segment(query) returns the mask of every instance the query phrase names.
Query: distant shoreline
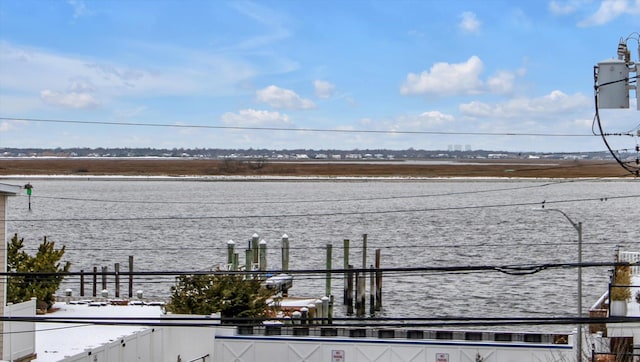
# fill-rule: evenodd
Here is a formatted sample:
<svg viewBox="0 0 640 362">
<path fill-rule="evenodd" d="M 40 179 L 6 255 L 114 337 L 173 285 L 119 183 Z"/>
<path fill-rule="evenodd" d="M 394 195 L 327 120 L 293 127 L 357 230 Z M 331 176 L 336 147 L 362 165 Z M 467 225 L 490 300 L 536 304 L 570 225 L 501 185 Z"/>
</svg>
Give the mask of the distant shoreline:
<svg viewBox="0 0 640 362">
<path fill-rule="evenodd" d="M 445 159 L 441 160 L 353 161 L 288 161 L 196 159 L 124 158 L 1 158 L 0 163 L 0 177 L 32 177 L 36 176 L 80 178 L 84 177 L 137 178 L 150 178 L 155 177 L 184 179 L 190 177 L 198 178 L 202 180 L 230 180 L 235 178 L 263 180 L 268 179 L 302 179 L 315 178 L 329 179 L 352 178 L 402 178 L 406 179 L 461 178 L 608 178 L 633 177 L 614 161 L 578 160 L 510 159 L 506 160 L 465 160 Z"/>
</svg>

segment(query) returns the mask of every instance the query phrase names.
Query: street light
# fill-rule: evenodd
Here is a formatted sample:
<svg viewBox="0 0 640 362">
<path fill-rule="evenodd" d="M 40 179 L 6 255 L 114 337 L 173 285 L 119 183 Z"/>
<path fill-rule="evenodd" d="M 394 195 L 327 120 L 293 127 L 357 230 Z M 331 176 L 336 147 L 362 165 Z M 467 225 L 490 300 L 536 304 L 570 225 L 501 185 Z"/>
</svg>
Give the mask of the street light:
<svg viewBox="0 0 640 362">
<path fill-rule="evenodd" d="M 577 347 L 577 362 L 582 362 L 582 325 L 580 321 L 582 317 L 582 222 L 575 222 L 563 211 L 559 209 L 547 209 L 543 208 L 538 210 L 543 211 L 550 211 L 557 212 L 563 215 L 571 224 L 575 228 L 578 233 L 578 301 L 577 306 L 579 322 L 578 324 Z"/>
</svg>

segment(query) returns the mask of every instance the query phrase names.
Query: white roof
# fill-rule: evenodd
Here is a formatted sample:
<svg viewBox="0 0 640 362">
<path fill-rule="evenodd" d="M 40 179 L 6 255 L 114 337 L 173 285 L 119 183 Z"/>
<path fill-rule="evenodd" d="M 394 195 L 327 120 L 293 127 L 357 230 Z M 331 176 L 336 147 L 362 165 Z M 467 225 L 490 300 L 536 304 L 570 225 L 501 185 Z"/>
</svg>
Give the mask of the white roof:
<svg viewBox="0 0 640 362">
<path fill-rule="evenodd" d="M 0 194 L 5 194 L 13 196 L 17 195 L 20 191 L 22 189 L 21 186 L 12 185 L 1 183 L 0 184 Z"/>
<path fill-rule="evenodd" d="M 131 325 L 125 326 L 113 326 L 82 324 L 56 323 L 41 323 L 36 323 L 36 344 L 37 362 L 48 361 L 58 361 L 68 356 L 72 356 L 82 352 L 87 349 L 95 348 L 148 327 Z M 162 313 L 160 306 L 115 306 L 111 305 L 103 306 L 74 305 L 63 303 L 56 303 L 54 306 L 55 312 L 47 314 L 48 317 L 102 317 L 160 317 Z"/>
</svg>

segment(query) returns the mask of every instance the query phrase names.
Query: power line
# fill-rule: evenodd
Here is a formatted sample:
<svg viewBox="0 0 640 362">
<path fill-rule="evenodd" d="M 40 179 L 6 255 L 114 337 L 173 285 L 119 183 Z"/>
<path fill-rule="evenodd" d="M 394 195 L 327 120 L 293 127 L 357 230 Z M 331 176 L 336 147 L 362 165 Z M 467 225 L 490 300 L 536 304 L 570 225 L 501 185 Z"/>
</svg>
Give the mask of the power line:
<svg viewBox="0 0 640 362">
<path fill-rule="evenodd" d="M 321 274 L 326 275 L 327 273 L 344 275 L 349 272 L 367 273 L 373 270 L 381 272 L 385 275 L 401 275 L 405 273 L 428 272 L 466 272 L 485 271 L 498 272 L 511 275 L 519 275 L 534 274 L 547 269 L 564 269 L 580 267 L 585 268 L 613 267 L 619 265 L 636 265 L 632 263 L 607 262 L 585 262 L 581 263 L 550 263 L 528 264 L 482 265 L 438 266 L 392 267 L 375 268 L 323 269 L 296 269 L 286 270 L 287 274 L 295 275 L 306 274 Z M 116 273 L 115 271 L 77 272 L 0 272 L 0 276 L 15 277 L 39 277 L 43 278 L 88 275 L 103 276 L 101 275 L 113 276 L 118 275 L 122 277 L 129 276 L 180 276 L 203 275 L 230 275 L 249 276 L 258 274 L 263 275 L 274 275 L 284 272 L 280 269 L 259 271 L 257 270 L 247 271 L 209 270 L 147 271 L 121 271 Z"/>
<path fill-rule="evenodd" d="M 126 122 L 106 121 L 93 121 L 50 119 L 1 117 L 0 120 L 9 121 L 39 122 L 48 123 L 77 124 L 98 125 L 121 126 L 156 127 L 210 129 L 236 130 L 271 131 L 317 132 L 320 133 L 362 133 L 385 134 L 448 135 L 492 136 L 528 136 L 551 137 L 594 137 L 594 134 L 530 133 L 506 132 L 458 132 L 436 131 L 409 131 L 387 130 L 370 130 L 338 129 L 302 128 L 274 127 L 221 126 L 157 123 Z"/>
<path fill-rule="evenodd" d="M 423 249 L 427 247 L 430 249 L 447 249 L 451 248 L 455 249 L 464 248 L 480 248 L 485 247 L 489 248 L 498 247 L 522 247 L 533 248 L 549 246 L 571 245 L 575 245 L 575 241 L 569 241 L 565 242 L 559 241 L 554 241 L 550 242 L 536 242 L 535 244 L 525 243 L 491 243 L 483 242 L 464 244 L 430 245 L 401 244 L 387 245 L 376 245 L 375 249 Z M 128 248 L 118 247 L 118 251 L 184 251 L 183 247 L 134 247 Z M 190 246 L 188 250 L 192 251 L 205 250 L 209 251 L 214 250 L 227 250 L 227 246 Z M 325 250 L 327 246 L 307 246 L 289 247 L 289 250 Z M 69 247 L 65 246 L 65 251 L 104 251 L 104 248 L 95 248 Z M 607 242 L 590 241 L 583 241 L 583 245 L 611 245 Z M 349 250 L 359 250 L 364 247 L 361 245 L 350 245 Z M 331 247 L 337 250 L 344 249 L 344 245 L 336 244 Z M 636 242 L 634 241 L 625 242 L 621 241 L 617 244 L 631 244 Z M 25 250 L 37 250 L 36 246 L 29 248 L 22 248 Z"/>
<path fill-rule="evenodd" d="M 519 317 L 488 318 L 460 317 L 444 317 L 424 318 L 407 316 L 409 317 L 373 317 L 367 318 L 335 317 L 331 318 L 333 324 L 314 324 L 325 321 L 329 318 L 313 318 L 309 319 L 310 324 L 305 324 L 306 327 L 324 327 L 345 328 L 349 327 L 398 328 L 404 329 L 413 328 L 481 327 L 498 326 L 553 325 L 570 325 L 581 324 L 585 325 L 611 323 L 619 324 L 636 323 L 640 320 L 638 317 L 605 317 L 601 318 L 573 317 L 533 317 L 529 318 Z M 0 318 L 4 322 L 22 322 L 68 324 L 82 324 L 74 326 L 27 331 L 3 332 L 5 335 L 17 333 L 40 332 L 52 330 L 93 326 L 136 326 L 159 327 L 212 327 L 265 326 L 261 323 L 268 321 L 286 323 L 291 319 L 278 317 L 268 318 L 259 317 L 253 318 L 224 318 L 225 325 L 221 323 L 224 319 L 211 316 L 175 317 L 160 316 L 156 317 L 88 317 L 84 318 L 80 317 L 14 317 L 6 316 Z"/>
<path fill-rule="evenodd" d="M 424 194 L 400 196 L 386 196 L 376 197 L 354 198 L 320 199 L 310 200 L 250 200 L 251 204 L 277 204 L 343 202 L 366 201 L 393 200 L 411 199 L 462 195 L 522 190 L 536 188 L 541 188 L 565 183 L 584 182 L 581 178 L 577 180 L 565 180 L 561 181 L 547 182 L 537 185 L 533 185 L 510 187 L 505 187 L 493 189 L 452 192 L 429 194 Z M 33 200 L 42 199 L 47 199 L 69 201 L 96 202 L 132 204 L 140 204 L 195 205 L 242 205 L 247 203 L 247 201 L 226 201 L 222 202 L 210 201 L 171 201 L 135 200 L 117 200 L 90 198 L 47 196 L 32 196 Z M 548 168 L 534 169 L 535 170 L 548 170 Z M 581 166 L 567 166 L 566 168 L 577 167 Z M 625 174 L 618 177 L 629 176 Z M 24 195 L 18 195 L 21 197 L 28 197 Z M 594 180 L 602 180 L 602 177 Z M 525 169 L 529 171 L 533 169 Z M 595 181 L 591 179 L 588 181 Z"/>
<path fill-rule="evenodd" d="M 53 218 L 31 219 L 6 219 L 3 221 L 12 222 L 56 222 L 73 221 L 100 222 L 139 221 L 174 220 L 213 220 L 236 219 L 276 218 L 287 217 L 291 218 L 306 217 L 327 217 L 363 215 L 373 215 L 422 212 L 450 211 L 471 210 L 508 207 L 529 206 L 540 206 L 542 202 L 525 202 L 521 203 L 509 203 L 468 206 L 453 206 L 430 208 L 406 209 L 344 212 L 336 211 L 332 212 L 291 214 L 238 215 L 218 216 L 214 215 L 192 216 L 161 216 L 139 217 L 116 217 L 94 218 Z M 626 195 L 622 196 L 615 196 L 561 200 L 556 201 L 550 200 L 543 201 L 547 205 L 554 204 L 599 201 L 636 198 L 640 198 L 640 195 Z"/>
</svg>

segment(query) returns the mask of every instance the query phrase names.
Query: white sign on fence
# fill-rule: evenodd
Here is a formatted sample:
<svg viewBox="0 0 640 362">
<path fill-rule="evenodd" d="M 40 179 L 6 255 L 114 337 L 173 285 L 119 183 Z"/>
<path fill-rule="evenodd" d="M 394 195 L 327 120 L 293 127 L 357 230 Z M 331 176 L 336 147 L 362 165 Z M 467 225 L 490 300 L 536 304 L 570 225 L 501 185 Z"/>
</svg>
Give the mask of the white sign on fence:
<svg viewBox="0 0 640 362">
<path fill-rule="evenodd" d="M 345 362 L 345 354 L 344 350 L 332 350 L 332 362 Z"/>
<path fill-rule="evenodd" d="M 449 362 L 449 357 L 448 353 L 436 353 L 436 362 Z"/>
</svg>

